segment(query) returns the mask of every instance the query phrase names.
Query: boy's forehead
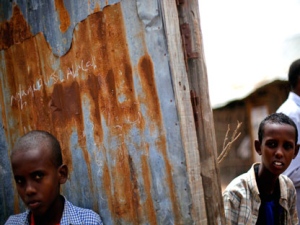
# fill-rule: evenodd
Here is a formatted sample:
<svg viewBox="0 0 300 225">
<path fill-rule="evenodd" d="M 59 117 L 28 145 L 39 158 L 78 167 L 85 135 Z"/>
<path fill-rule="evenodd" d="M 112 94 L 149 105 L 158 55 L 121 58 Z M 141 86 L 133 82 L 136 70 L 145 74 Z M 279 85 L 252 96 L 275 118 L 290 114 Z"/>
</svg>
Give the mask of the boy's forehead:
<svg viewBox="0 0 300 225">
<path fill-rule="evenodd" d="M 11 158 L 11 162 L 13 173 L 14 175 L 25 176 L 34 172 L 39 171 L 46 171 L 50 172 L 51 171 L 55 171 L 56 167 L 53 163 L 46 148 L 46 151 L 44 151 L 40 148 L 33 148 L 28 150 L 21 152 L 23 151 L 19 151 Z"/>
<path fill-rule="evenodd" d="M 268 122 L 267 123 L 266 122 L 264 126 L 264 130 L 267 128 L 272 129 L 272 127 L 287 127 L 287 126 L 293 129 L 294 130 L 296 129 L 290 124 L 284 123 L 272 122 Z"/>
<path fill-rule="evenodd" d="M 47 157 L 50 161 L 51 155 L 51 149 L 46 145 L 42 143 L 41 144 L 37 144 L 29 146 L 28 145 L 22 146 L 22 145 L 20 146 L 12 152 L 11 159 L 18 157 L 24 157 L 24 160 L 29 158 L 32 157 L 42 158 L 47 159 Z"/>
<path fill-rule="evenodd" d="M 263 128 L 263 134 L 265 134 L 267 132 L 276 128 L 276 129 L 280 128 L 278 127 L 287 128 L 292 131 L 293 131 L 293 134 L 296 138 L 296 131 L 295 127 L 292 126 L 292 125 L 284 123 L 266 123 Z M 286 129 L 282 129 L 284 130 Z"/>
</svg>

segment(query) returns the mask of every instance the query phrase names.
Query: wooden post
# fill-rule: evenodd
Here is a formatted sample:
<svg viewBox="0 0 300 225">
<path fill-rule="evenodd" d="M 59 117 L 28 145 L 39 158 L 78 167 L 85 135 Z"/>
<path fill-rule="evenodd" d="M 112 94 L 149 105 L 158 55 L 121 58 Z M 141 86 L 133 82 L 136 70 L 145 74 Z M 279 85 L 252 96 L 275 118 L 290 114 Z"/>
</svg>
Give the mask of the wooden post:
<svg viewBox="0 0 300 225">
<path fill-rule="evenodd" d="M 162 0 L 161 4 L 164 23 L 164 28 L 166 35 L 169 55 L 170 63 L 170 68 L 172 76 L 174 92 L 176 101 L 181 130 L 182 141 L 185 154 L 188 175 L 190 187 L 192 204 L 191 209 L 192 217 L 195 224 L 208 224 L 206 214 L 205 200 L 201 175 L 200 154 L 198 150 L 197 136 L 193 114 L 193 110 L 190 97 L 190 93 L 188 77 L 186 69 L 179 25 L 179 21 L 176 4 L 174 0 Z"/>
<path fill-rule="evenodd" d="M 181 24 L 188 24 L 191 32 L 191 34 L 186 41 L 191 41 L 191 49 L 185 49 L 190 52 L 186 52 L 188 69 L 188 74 L 191 90 L 193 90 L 198 98 L 197 104 L 194 105 L 196 112 L 193 113 L 197 115 L 196 124 L 197 137 L 200 155 L 201 172 L 204 191 L 206 208 L 207 214 L 208 224 L 225 224 L 224 207 L 221 192 L 221 185 L 219 177 L 219 171 L 217 161 L 217 151 L 216 138 L 215 134 L 213 116 L 210 102 L 208 86 L 207 73 L 203 48 L 203 44 L 200 23 L 198 0 L 186 0 L 181 4 L 179 6 L 179 16 Z"/>
<path fill-rule="evenodd" d="M 187 98 L 187 93 L 182 90 L 191 91 L 193 104 L 194 124 L 193 128 L 190 121 L 181 122 L 181 126 L 188 126 L 182 129 L 183 139 L 185 139 L 185 134 L 187 128 L 191 135 L 196 131 L 197 149 L 189 149 L 185 150 L 186 154 L 189 177 L 193 199 L 193 216 L 197 224 L 225 224 L 224 208 L 221 193 L 221 185 L 219 177 L 219 171 L 217 163 L 217 149 L 212 110 L 210 105 L 208 85 L 207 73 L 204 56 L 199 13 L 198 0 L 163 0 L 161 3 L 170 57 L 170 63 L 176 99 L 179 110 L 179 116 L 186 119 L 179 108 L 184 108 L 191 110 L 190 103 L 181 100 Z M 193 183 L 193 172 L 200 172 L 202 182 L 198 180 L 197 184 Z M 200 168 L 197 167 L 198 163 L 190 159 L 196 156 L 196 160 L 200 160 Z M 203 189 L 197 192 L 195 187 Z M 194 199 L 196 196 L 205 199 Z M 185 115 L 190 115 L 191 112 L 186 112 Z M 184 143 L 185 146 L 190 147 L 186 143 Z M 187 74 L 187 81 L 184 79 Z M 178 37 L 182 36 L 181 41 Z M 197 150 L 199 155 L 195 153 Z"/>
</svg>

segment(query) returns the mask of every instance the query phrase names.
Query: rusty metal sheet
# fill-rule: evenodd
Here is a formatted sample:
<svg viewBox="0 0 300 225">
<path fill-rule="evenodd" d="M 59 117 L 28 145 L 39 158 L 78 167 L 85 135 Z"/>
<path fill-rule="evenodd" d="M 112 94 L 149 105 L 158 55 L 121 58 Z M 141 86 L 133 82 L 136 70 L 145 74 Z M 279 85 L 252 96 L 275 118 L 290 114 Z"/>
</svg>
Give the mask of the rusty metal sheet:
<svg viewBox="0 0 300 225">
<path fill-rule="evenodd" d="M 50 131 L 61 141 L 65 163 L 70 167 L 70 178 L 63 188 L 63 194 L 76 205 L 93 209 L 98 212 L 106 224 L 193 224 L 190 209 L 192 200 L 189 188 L 186 165 L 168 61 L 168 54 L 158 2 L 125 0 L 121 2 L 105 1 L 55 1 L 49 4 L 41 1 L 26 1 L 0 2 L 13 16 L 1 22 L 0 85 L 1 124 L 0 131 L 0 174 L 0 208 L 1 222 L 11 214 L 24 210 L 23 204 L 17 196 L 9 164 L 10 149 L 19 136 L 32 129 L 42 129 Z"/>
<path fill-rule="evenodd" d="M 12 1 L 0 0 L 0 21 L 2 22 L 0 48 L 11 46 L 11 41 L 20 41 L 28 38 L 28 33 L 24 34 L 23 30 L 29 26 L 30 32 L 34 35 L 42 31 L 50 45 L 52 50 L 55 55 L 60 56 L 64 55 L 69 49 L 72 41 L 72 37 L 76 24 L 84 19 L 91 14 L 100 11 L 106 6 L 120 2 L 120 0 L 54 0 L 50 1 L 38 0 L 14 0 Z M 20 11 L 22 15 L 16 14 L 20 17 L 13 20 L 10 20 L 16 11 Z M 27 21 L 27 25 L 23 23 L 23 20 Z M 19 34 L 17 38 L 14 34 Z M 10 36 L 6 34 L 10 32 Z M 6 42 L 2 43 L 4 39 Z"/>
</svg>

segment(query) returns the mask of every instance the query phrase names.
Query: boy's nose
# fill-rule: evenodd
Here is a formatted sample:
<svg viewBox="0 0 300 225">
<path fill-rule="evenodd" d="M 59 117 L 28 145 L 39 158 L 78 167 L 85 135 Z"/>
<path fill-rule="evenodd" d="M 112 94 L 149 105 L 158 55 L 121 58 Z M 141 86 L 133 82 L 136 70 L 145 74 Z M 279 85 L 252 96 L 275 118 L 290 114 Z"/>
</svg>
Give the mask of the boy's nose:
<svg viewBox="0 0 300 225">
<path fill-rule="evenodd" d="M 277 158 L 281 158 L 283 156 L 283 152 L 281 148 L 280 147 L 276 149 L 275 156 Z"/>
<path fill-rule="evenodd" d="M 36 193 L 36 189 L 35 188 L 32 184 L 31 182 L 28 182 L 25 188 L 25 194 L 27 195 L 31 195 L 35 193 Z"/>
</svg>

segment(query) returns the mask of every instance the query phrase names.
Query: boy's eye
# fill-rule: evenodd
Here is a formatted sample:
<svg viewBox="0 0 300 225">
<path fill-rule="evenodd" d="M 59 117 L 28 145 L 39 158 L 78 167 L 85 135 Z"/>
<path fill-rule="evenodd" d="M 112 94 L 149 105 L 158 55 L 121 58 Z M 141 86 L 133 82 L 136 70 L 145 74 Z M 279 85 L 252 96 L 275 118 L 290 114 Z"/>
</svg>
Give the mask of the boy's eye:
<svg viewBox="0 0 300 225">
<path fill-rule="evenodd" d="M 293 148 L 294 146 L 293 145 L 289 143 L 285 143 L 283 146 L 285 150 L 286 148 L 288 150 Z"/>
<path fill-rule="evenodd" d="M 273 141 L 269 141 L 271 142 L 267 142 L 266 145 L 271 148 L 273 148 L 277 146 L 277 143 Z"/>
<path fill-rule="evenodd" d="M 16 176 L 15 178 L 15 182 L 18 184 L 22 184 L 24 181 L 24 179 L 20 177 Z"/>
<path fill-rule="evenodd" d="M 33 174 L 33 178 L 36 180 L 41 180 L 43 178 L 44 174 L 41 172 L 37 172 Z"/>
</svg>

